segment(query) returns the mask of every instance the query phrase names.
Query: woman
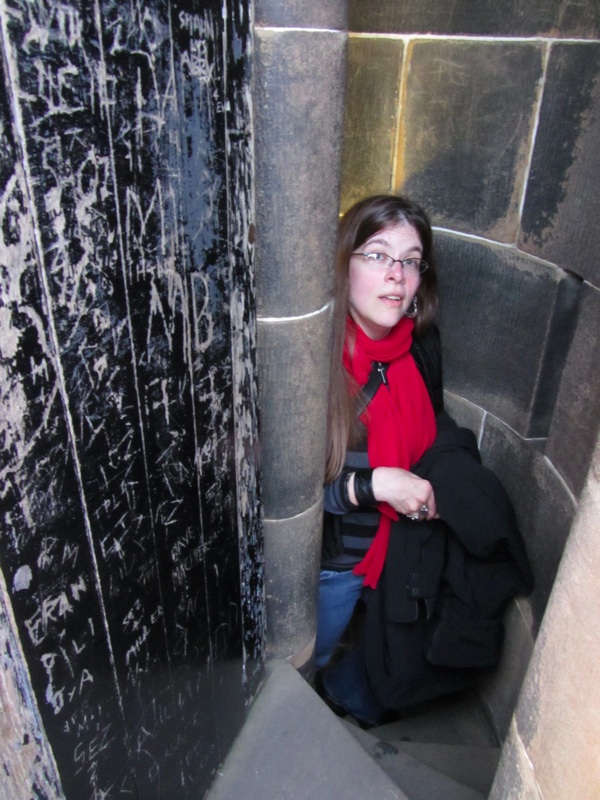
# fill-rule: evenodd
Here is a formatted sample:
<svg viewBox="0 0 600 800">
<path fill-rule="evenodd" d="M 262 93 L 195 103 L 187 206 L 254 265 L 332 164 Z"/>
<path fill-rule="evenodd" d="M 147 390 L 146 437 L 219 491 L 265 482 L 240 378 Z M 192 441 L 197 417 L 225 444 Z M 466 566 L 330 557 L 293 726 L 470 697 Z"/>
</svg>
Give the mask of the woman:
<svg viewBox="0 0 600 800">
<path fill-rule="evenodd" d="M 396 708 L 466 685 L 468 669 L 448 680 L 446 663 L 431 665 L 423 644 L 445 611 L 439 599 L 448 577 L 446 567 L 438 567 L 448 550 L 446 523 L 441 521 L 438 493 L 464 467 L 471 482 L 472 464 L 482 472 L 472 434 L 457 428 L 443 410 L 439 337 L 433 321 L 437 306 L 436 275 L 432 262 L 432 230 L 426 214 L 419 206 L 404 197 L 380 195 L 359 202 L 344 215 L 339 229 L 336 259 L 335 311 L 328 419 L 328 447 L 325 486 L 325 518 L 315 666 L 327 667 L 360 598 L 367 599 L 366 643 L 318 675 L 317 686 L 330 705 L 353 714 L 362 724 L 375 724 L 389 708 Z M 503 592 L 485 610 L 497 618 L 508 593 L 528 590 L 530 576 L 510 506 L 502 496 L 510 531 L 501 533 L 504 561 L 511 561 Z M 463 528 L 462 515 L 448 504 L 448 514 L 460 517 L 456 528 Z M 387 621 L 390 615 L 402 622 L 391 631 Z M 498 550 L 498 541 L 484 545 L 485 552 Z M 411 565 L 410 577 L 394 572 Z M 406 584 L 407 590 L 401 597 L 395 587 Z M 390 653 L 396 652 L 398 663 L 390 665 Z M 442 634 L 442 648 L 453 650 Z M 470 493 L 464 504 L 478 502 Z M 448 454 L 459 459 L 449 466 Z"/>
</svg>

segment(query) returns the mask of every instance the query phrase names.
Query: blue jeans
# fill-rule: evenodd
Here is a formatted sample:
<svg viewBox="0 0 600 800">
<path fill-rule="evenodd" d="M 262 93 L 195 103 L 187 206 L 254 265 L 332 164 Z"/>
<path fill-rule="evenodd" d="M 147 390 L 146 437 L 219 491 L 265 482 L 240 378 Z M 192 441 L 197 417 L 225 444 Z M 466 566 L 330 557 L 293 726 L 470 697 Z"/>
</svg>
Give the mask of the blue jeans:
<svg viewBox="0 0 600 800">
<path fill-rule="evenodd" d="M 316 644 L 315 649 L 315 664 L 317 668 L 322 668 L 328 663 L 346 628 L 349 623 L 357 603 L 361 596 L 363 589 L 363 578 L 354 574 L 351 570 L 342 572 L 322 570 L 320 574 L 319 595 L 319 603 Z"/>
<path fill-rule="evenodd" d="M 323 672 L 322 677 L 323 686 L 330 699 L 343 708 L 360 722 L 373 726 L 381 722 L 387 710 L 375 697 L 370 687 L 366 670 L 363 649 L 359 647 L 349 652 L 337 663 Z"/>
<path fill-rule="evenodd" d="M 351 571 L 339 572 L 323 570 L 320 577 L 318 622 L 315 663 L 318 669 L 326 666 L 350 621 L 356 605 L 363 592 L 363 577 L 354 575 Z M 362 649 L 358 649 L 350 652 L 338 662 L 323 672 L 322 678 L 325 689 L 330 698 L 358 720 L 373 725 L 378 722 L 386 710 L 374 697 L 368 682 Z"/>
</svg>

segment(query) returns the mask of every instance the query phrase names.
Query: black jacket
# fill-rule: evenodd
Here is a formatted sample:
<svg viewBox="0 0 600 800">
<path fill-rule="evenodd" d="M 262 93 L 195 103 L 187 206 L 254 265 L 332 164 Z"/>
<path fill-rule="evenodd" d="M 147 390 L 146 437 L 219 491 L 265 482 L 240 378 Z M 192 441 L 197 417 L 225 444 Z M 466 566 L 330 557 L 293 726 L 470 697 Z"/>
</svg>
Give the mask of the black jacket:
<svg viewBox="0 0 600 800">
<path fill-rule="evenodd" d="M 508 600 L 515 595 L 530 593 L 534 583 L 511 502 L 495 475 L 481 463 L 474 433 L 458 426 L 444 411 L 438 333 L 417 344 L 419 349 L 414 355 L 432 397 L 438 425 L 437 439 L 411 471 L 432 483 L 440 519 L 429 522 L 414 522 L 403 517 L 393 525 L 384 569 L 376 589 L 369 592 L 364 633 L 365 661 L 370 682 L 377 699 L 388 708 L 400 708 L 466 687 L 473 681 L 474 671 L 497 664 L 503 641 L 503 614 Z"/>
</svg>

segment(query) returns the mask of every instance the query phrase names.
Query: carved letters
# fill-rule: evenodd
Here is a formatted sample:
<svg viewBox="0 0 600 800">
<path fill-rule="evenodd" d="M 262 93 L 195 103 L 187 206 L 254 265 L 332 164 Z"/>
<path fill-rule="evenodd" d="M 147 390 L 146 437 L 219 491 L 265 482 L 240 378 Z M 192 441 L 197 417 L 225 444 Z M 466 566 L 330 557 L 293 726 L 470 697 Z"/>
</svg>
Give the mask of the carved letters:
<svg viewBox="0 0 600 800">
<path fill-rule="evenodd" d="M 7 37 L 0 107 L 3 151 L 0 163 L 0 526 L 0 560 L 37 701 L 67 797 L 201 797 L 243 718 L 244 707 L 260 679 L 263 655 L 262 559 L 254 441 L 256 434 L 253 292 L 249 238 L 251 182 L 248 88 L 249 29 L 247 2 L 214 2 L 6 0 L 0 10 Z"/>
</svg>

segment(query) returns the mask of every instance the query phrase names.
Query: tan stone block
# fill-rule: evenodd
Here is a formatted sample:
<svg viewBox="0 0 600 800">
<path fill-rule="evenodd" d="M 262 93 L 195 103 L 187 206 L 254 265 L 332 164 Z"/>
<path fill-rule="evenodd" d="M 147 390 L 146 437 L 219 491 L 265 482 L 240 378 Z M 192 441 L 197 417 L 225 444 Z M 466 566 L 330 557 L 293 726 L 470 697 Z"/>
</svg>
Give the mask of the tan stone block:
<svg viewBox="0 0 600 800">
<path fill-rule="evenodd" d="M 600 368 L 600 290 L 585 283 L 581 288 L 581 300 L 578 312 L 578 320 L 562 375 L 554 414 L 550 429 L 546 453 L 560 472 L 570 489 L 577 495 L 581 492 L 589 467 L 597 435 L 600 430 Z"/>
<path fill-rule="evenodd" d="M 511 248 L 477 242 L 462 236 L 437 231 L 435 238 L 435 251 L 438 270 L 445 387 L 497 416 L 524 436 L 540 438 L 547 435 L 563 365 L 575 319 L 573 311 L 580 284 L 561 270 L 519 253 Z"/>
<path fill-rule="evenodd" d="M 481 434 L 484 420 L 485 412 L 481 407 L 452 392 L 444 390 L 444 405 L 447 412 L 460 426 L 470 428 L 479 440 Z"/>
<path fill-rule="evenodd" d="M 349 37 L 346 91 L 347 95 L 342 166 L 341 210 L 345 212 L 353 203 L 367 196 L 391 191 L 399 106 L 400 76 L 404 46 L 402 41 L 397 39 L 378 39 L 359 37 Z"/>
<path fill-rule="evenodd" d="M 430 0 L 349 0 L 349 23 L 351 31 L 378 32 L 455 34 L 507 36 L 522 36 L 549 35 L 555 37 L 599 38 L 600 33 L 600 7 L 595 0 L 580 0 L 576 4 L 568 0 L 530 0 L 526 3 L 521 0 L 464 0 L 450 3 Z"/>
<path fill-rule="evenodd" d="M 500 761 L 489 796 L 489 800 L 543 800 L 535 779 L 535 774 L 526 752 L 513 723 L 510 728 L 509 735 L 504 745 Z"/>
<path fill-rule="evenodd" d="M 538 95 L 543 66 L 543 45 L 535 42 L 448 40 L 416 40 L 409 44 L 402 104 L 403 108 L 394 181 L 395 187 L 422 203 L 438 225 L 507 242 L 516 241 L 519 222 L 519 206 L 528 164 L 529 145 L 537 114 Z"/>
<path fill-rule="evenodd" d="M 529 600 L 533 616 L 533 631 L 539 629 L 552 589 L 576 508 L 574 499 L 565 486 L 560 476 L 540 451 L 530 443 L 525 441 L 494 417 L 488 414 L 481 445 L 482 457 L 485 464 L 493 470 L 502 482 L 515 508 L 519 525 L 524 539 L 535 580 L 534 590 Z"/>
<path fill-rule="evenodd" d="M 545 800 L 563 800 L 567 796 L 579 800 L 596 800 L 600 795 L 600 760 L 597 755 L 600 738 L 600 578 L 597 567 L 600 557 L 600 539 L 598 535 L 598 523 L 600 519 L 600 447 L 596 447 L 595 461 L 586 490 L 582 496 L 580 510 L 570 535 L 541 631 L 516 717 L 518 729 L 536 773 L 536 778 Z"/>
<path fill-rule="evenodd" d="M 600 285 L 600 246 L 596 225 L 592 223 L 600 215 L 600 197 L 598 190 L 600 179 L 600 149 L 598 145 L 600 134 L 600 43 L 553 43 L 550 55 L 522 217 L 521 247 L 526 250 L 576 273 L 596 286 Z"/>
<path fill-rule="evenodd" d="M 322 500 L 292 519 L 278 520 L 266 519 L 264 526 L 265 582 L 267 621 L 267 656 L 270 660 L 299 658 L 303 663 L 310 657 L 316 636 L 318 593 L 318 580 L 321 550 Z"/>
<path fill-rule="evenodd" d="M 256 115 L 255 131 L 256 187 L 256 232 L 255 259 L 258 314 L 271 317 L 295 316 L 312 312 L 324 306 L 330 298 L 333 279 L 333 258 L 338 218 L 345 69 L 346 34 L 330 31 L 256 29 L 256 49 L 253 74 Z"/>
<path fill-rule="evenodd" d="M 255 25 L 310 28 L 347 29 L 347 0 L 328 0 L 324 2 L 320 0 L 275 0 L 255 0 L 254 7 Z"/>
<path fill-rule="evenodd" d="M 259 320 L 257 357 L 259 391 L 262 494 L 266 518 L 285 519 L 303 512 L 321 498 L 324 473 L 326 419 L 326 404 L 329 370 L 329 339 L 332 308 L 328 307 L 321 313 L 294 320 Z"/>
<path fill-rule="evenodd" d="M 480 682 L 479 691 L 500 742 L 506 737 L 519 694 L 529 663 L 534 645 L 534 639 L 532 634 L 533 620 L 528 600 L 524 598 L 517 598 L 510 603 L 505 616 L 505 640 L 500 663 Z"/>
</svg>

